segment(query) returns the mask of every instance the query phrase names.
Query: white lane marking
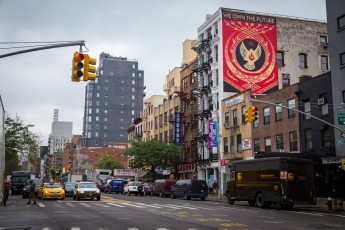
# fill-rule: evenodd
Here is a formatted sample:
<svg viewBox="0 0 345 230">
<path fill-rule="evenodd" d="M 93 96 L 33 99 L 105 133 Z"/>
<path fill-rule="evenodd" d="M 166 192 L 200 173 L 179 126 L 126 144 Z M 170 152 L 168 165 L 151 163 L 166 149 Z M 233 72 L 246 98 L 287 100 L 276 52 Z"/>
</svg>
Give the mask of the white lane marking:
<svg viewBox="0 0 345 230">
<path fill-rule="evenodd" d="M 43 203 L 38 203 L 38 206 L 42 207 L 46 207 L 45 206 Z"/>
<path fill-rule="evenodd" d="M 110 207 L 110 206 L 99 203 L 96 203 L 94 204 L 102 207 Z"/>
<path fill-rule="evenodd" d="M 43 227 L 42 230 L 51 230 L 51 228 L 49 227 Z"/>
<path fill-rule="evenodd" d="M 126 207 L 124 206 L 112 203 L 107 203 L 107 204 L 119 207 Z"/>
<path fill-rule="evenodd" d="M 126 205 L 135 207 L 140 208 L 145 208 L 142 206 L 137 205 L 126 203 L 121 203 L 122 205 Z"/>
<path fill-rule="evenodd" d="M 284 222 L 278 221 L 263 221 L 266 223 L 276 224 L 280 224 Z"/>
<path fill-rule="evenodd" d="M 80 230 L 80 227 L 71 227 L 71 230 Z"/>
<path fill-rule="evenodd" d="M 319 216 L 324 216 L 324 214 L 318 213 L 314 213 L 300 212 L 292 212 L 295 213 L 308 215 Z"/>
<path fill-rule="evenodd" d="M 135 228 L 128 228 L 128 230 L 139 230 L 141 229 Z"/>
<path fill-rule="evenodd" d="M 158 204 L 152 204 L 154 205 L 163 207 L 167 208 L 178 209 L 182 209 L 184 208 L 179 208 L 175 206 L 170 205 L 166 204 L 168 205 Z"/>
<path fill-rule="evenodd" d="M 335 227 L 340 227 L 344 225 L 334 224 L 325 224 L 326 226 Z"/>
<path fill-rule="evenodd" d="M 138 204 L 149 207 L 158 208 L 156 209 L 163 208 L 155 205 L 150 205 L 142 203 L 138 203 Z"/>
<path fill-rule="evenodd" d="M 79 204 L 87 207 L 90 207 L 90 205 L 84 203 L 81 203 Z"/>
<path fill-rule="evenodd" d="M 74 207 L 75 205 L 71 203 L 66 203 L 67 206 Z"/>
</svg>

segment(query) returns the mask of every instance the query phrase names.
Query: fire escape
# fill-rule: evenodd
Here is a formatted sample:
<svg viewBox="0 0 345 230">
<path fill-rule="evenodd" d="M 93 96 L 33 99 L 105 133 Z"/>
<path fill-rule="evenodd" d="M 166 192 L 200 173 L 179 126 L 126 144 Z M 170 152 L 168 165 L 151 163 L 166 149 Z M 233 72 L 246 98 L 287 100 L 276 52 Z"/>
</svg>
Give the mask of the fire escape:
<svg viewBox="0 0 345 230">
<path fill-rule="evenodd" d="M 205 149 L 206 144 L 208 140 L 207 127 L 205 127 L 206 122 L 212 117 L 211 111 L 213 110 L 212 103 L 207 103 L 211 94 L 211 89 L 212 83 L 205 84 L 204 77 L 208 75 L 211 68 L 212 59 L 204 61 L 203 53 L 206 53 L 210 48 L 210 38 L 203 39 L 193 48 L 198 54 L 198 65 L 193 71 L 198 74 L 199 82 L 199 86 L 191 91 L 197 98 L 198 103 L 194 103 L 192 106 L 192 113 L 191 111 L 192 121 L 197 123 L 193 133 L 193 140 L 196 145 L 192 146 L 192 151 L 197 151 L 197 157 L 195 161 L 200 166 L 205 166 L 211 164 L 211 158 L 206 156 Z M 198 152 L 197 146 L 198 144 L 200 147 Z"/>
</svg>

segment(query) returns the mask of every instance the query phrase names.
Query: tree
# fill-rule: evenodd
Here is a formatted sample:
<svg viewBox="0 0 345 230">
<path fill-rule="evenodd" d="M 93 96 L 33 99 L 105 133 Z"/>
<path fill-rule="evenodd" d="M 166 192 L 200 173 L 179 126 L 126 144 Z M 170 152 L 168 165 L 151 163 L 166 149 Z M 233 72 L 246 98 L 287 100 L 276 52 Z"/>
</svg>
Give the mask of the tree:
<svg viewBox="0 0 345 230">
<path fill-rule="evenodd" d="M 14 119 L 10 118 L 11 117 L 6 117 L 5 122 L 5 144 L 6 174 L 10 174 L 13 170 L 20 169 L 19 163 L 21 158 L 26 157 L 31 164 L 35 163 L 37 153 L 39 152 L 39 137 L 29 130 L 35 126 L 31 125 L 24 125 L 23 121 L 18 117 Z"/>
<path fill-rule="evenodd" d="M 97 163 L 98 168 L 114 170 L 112 169 L 122 169 L 124 168 L 123 164 L 119 160 L 112 158 L 107 154 L 106 154 L 102 156 Z"/>
<path fill-rule="evenodd" d="M 130 165 L 131 167 L 148 169 L 149 168 L 155 180 L 156 176 L 155 169 L 157 166 L 161 166 L 165 169 L 173 170 L 177 168 L 177 166 L 180 162 L 180 154 L 182 147 L 174 145 L 169 145 L 165 143 L 154 140 L 144 142 L 138 141 L 131 141 L 130 144 L 131 147 L 127 149 L 124 154 L 130 157 Z"/>
</svg>

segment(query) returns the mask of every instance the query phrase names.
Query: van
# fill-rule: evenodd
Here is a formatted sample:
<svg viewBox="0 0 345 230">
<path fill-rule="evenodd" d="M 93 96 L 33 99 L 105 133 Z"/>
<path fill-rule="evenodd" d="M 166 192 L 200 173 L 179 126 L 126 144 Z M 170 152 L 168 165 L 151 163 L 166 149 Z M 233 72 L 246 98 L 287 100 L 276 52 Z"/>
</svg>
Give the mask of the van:
<svg viewBox="0 0 345 230">
<path fill-rule="evenodd" d="M 208 187 L 206 181 L 202 180 L 190 179 L 186 179 L 188 180 L 178 180 L 174 186 L 172 187 L 171 194 L 171 198 L 174 199 L 177 197 L 184 197 L 184 199 L 188 200 L 191 198 L 200 198 L 201 200 L 205 200 L 205 199 L 208 195 Z"/>
<path fill-rule="evenodd" d="M 152 187 L 151 196 L 158 195 L 161 197 L 169 197 L 171 194 L 171 188 L 176 182 L 176 180 L 170 179 L 160 179 L 155 181 Z"/>
<path fill-rule="evenodd" d="M 127 180 L 119 179 L 113 179 L 108 182 L 108 183 L 105 187 L 104 192 L 107 193 L 108 191 L 110 195 L 113 192 L 119 193 L 123 193 L 125 185 L 129 182 Z"/>
</svg>

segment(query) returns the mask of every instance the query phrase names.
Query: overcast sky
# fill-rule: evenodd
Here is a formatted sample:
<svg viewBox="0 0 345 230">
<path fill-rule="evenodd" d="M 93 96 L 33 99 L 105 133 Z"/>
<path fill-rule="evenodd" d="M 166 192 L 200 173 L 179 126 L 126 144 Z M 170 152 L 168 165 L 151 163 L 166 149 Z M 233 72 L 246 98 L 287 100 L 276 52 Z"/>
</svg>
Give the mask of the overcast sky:
<svg viewBox="0 0 345 230">
<path fill-rule="evenodd" d="M 182 63 L 182 44 L 185 39 L 197 39 L 197 29 L 205 20 L 207 14 L 212 14 L 222 7 L 274 14 L 322 20 L 326 20 L 325 0 L 169 0 L 100 0 L 96 1 L 84 0 L 0 0 L 0 42 L 41 42 L 85 40 L 90 56 L 98 59 L 99 55 L 102 51 L 115 56 L 121 56 L 138 60 L 140 69 L 144 70 L 147 97 L 154 95 L 164 95 L 163 86 L 165 78 L 169 71 Z M 84 104 L 85 82 L 71 82 L 71 62 L 73 53 L 80 47 L 65 47 L 22 54 L 0 59 L 0 95 L 6 111 L 13 119 L 17 114 L 25 124 L 31 124 L 35 126 L 32 131 L 41 137 L 42 145 L 46 145 L 51 129 L 54 109 L 59 109 L 59 121 L 73 121 L 73 134 L 81 134 Z M 0 44 L 0 54 L 18 51 L 18 49 L 4 49 L 18 44 Z"/>
</svg>

